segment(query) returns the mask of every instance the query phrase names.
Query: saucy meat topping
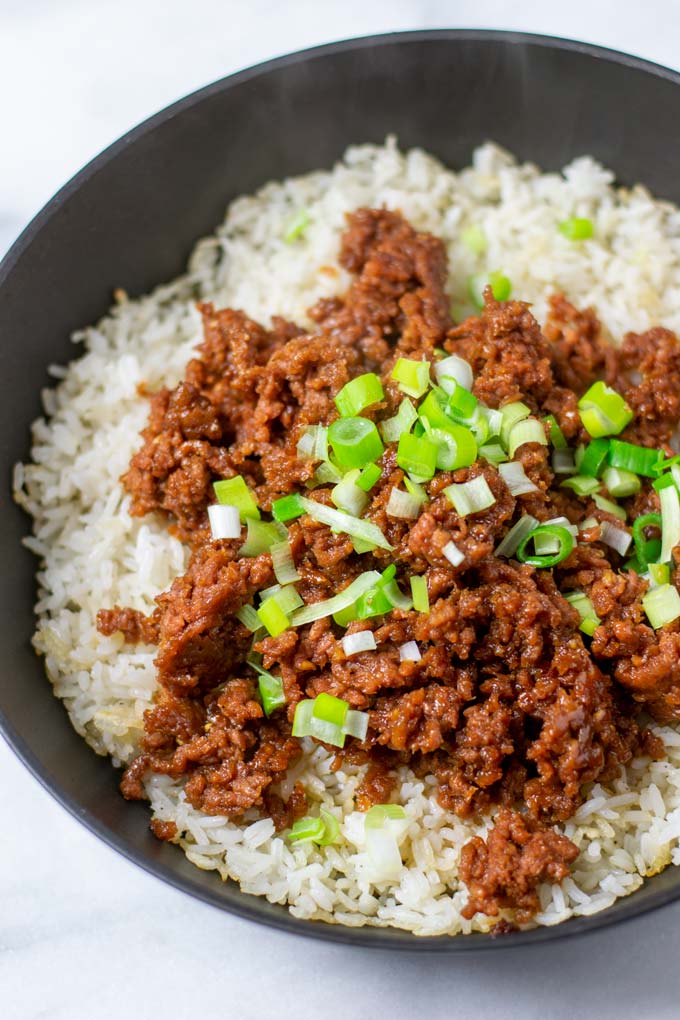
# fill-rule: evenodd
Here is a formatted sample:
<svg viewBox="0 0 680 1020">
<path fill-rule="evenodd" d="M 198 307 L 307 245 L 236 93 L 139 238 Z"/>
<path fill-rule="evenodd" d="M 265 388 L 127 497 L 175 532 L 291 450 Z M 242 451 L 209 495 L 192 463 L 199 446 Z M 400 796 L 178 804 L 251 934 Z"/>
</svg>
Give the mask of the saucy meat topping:
<svg viewBox="0 0 680 1020">
<path fill-rule="evenodd" d="M 349 217 L 339 260 L 354 278 L 344 298 L 323 299 L 311 310 L 312 332 L 277 318 L 268 330 L 238 311 L 200 305 L 205 337 L 178 387 L 151 395 L 148 425 L 123 481 L 135 516 L 157 511 L 192 549 L 188 570 L 160 595 L 151 618 L 120 606 L 100 611 L 97 625 L 107 634 L 120 629 L 128 640 L 157 643 L 157 703 L 146 713 L 141 752 L 122 778 L 122 792 L 142 799 L 147 771 L 186 778 L 186 797 L 196 809 L 237 819 L 252 807 L 270 815 L 281 830 L 306 812 L 306 792 L 298 785 L 286 804 L 274 787 L 301 754 L 300 737 L 292 735 L 298 704 L 329 694 L 364 721 L 365 736 L 349 736 L 335 759 L 368 765 L 356 799 L 360 811 L 389 801 L 399 764 L 437 778 L 441 804 L 462 817 L 498 810 L 488 839 L 472 839 L 462 850 L 461 875 L 471 891 L 466 916 L 512 908 L 521 924 L 538 910 L 538 883 L 562 880 L 579 851 L 550 825 L 570 818 L 582 801 L 584 783 L 610 779 L 635 753 L 664 753 L 639 718 L 642 709 L 657 720 L 680 719 L 680 622 L 651 626 L 642 601 L 653 583 L 642 559 L 633 563 L 611 543 L 612 530 L 630 540 L 631 522 L 662 507 L 651 471 L 614 504 L 597 470 L 583 493 L 565 486 L 553 452 L 590 450 L 578 400 L 601 379 L 625 401 L 630 413 L 615 439 L 673 457 L 669 441 L 680 419 L 680 343 L 667 329 L 628 335 L 618 350 L 604 337 L 594 310 L 576 310 L 563 295 L 554 296 L 543 329 L 522 301 L 497 302 L 488 287 L 481 312 L 454 326 L 445 289 L 448 259 L 438 238 L 415 231 L 399 213 L 361 208 Z M 405 400 L 420 409 L 392 373 L 400 359 L 432 362 L 454 354 L 472 368 L 474 398 L 491 411 L 521 401 L 544 431 L 503 458 L 520 464 L 528 484 L 515 494 L 492 456 L 408 480 L 397 441 L 386 441 L 359 518 L 380 531 L 385 544 L 362 543 L 314 517 L 334 507 L 333 481 L 316 473 L 320 461 L 302 457 L 297 445 L 310 426 L 331 426 L 338 416 L 335 398 L 346 383 L 368 372 L 380 376 L 382 398 L 360 409 L 360 417 L 381 427 L 398 413 Z M 407 594 L 412 576 L 425 578 L 428 606 L 418 610 L 405 600 L 339 619 L 336 614 L 281 628 L 247 627 L 243 612 L 278 581 L 270 549 L 245 556 L 242 537 L 213 539 L 208 517 L 215 481 L 241 476 L 267 521 L 277 500 L 294 493 L 306 497 L 306 511 L 281 523 L 295 567 L 298 607 L 327 601 L 372 571 Z M 525 556 L 495 553 L 513 528 L 530 514 L 535 525 L 557 525 L 558 545 L 574 535 L 569 554 Z M 450 488 L 475 481 L 490 498 L 464 515 L 452 502 Z M 390 494 L 409 488 L 421 501 L 415 514 L 395 517 Z M 282 699 L 266 713 L 258 676 L 275 677 Z M 348 655 L 342 640 L 370 630 L 375 646 Z M 659 538 L 658 515 L 636 536 L 636 549 Z M 576 592 L 591 602 L 587 617 L 564 595 Z M 666 584 L 678 583 L 674 557 Z M 164 839 L 176 834 L 159 824 L 154 829 Z"/>
</svg>

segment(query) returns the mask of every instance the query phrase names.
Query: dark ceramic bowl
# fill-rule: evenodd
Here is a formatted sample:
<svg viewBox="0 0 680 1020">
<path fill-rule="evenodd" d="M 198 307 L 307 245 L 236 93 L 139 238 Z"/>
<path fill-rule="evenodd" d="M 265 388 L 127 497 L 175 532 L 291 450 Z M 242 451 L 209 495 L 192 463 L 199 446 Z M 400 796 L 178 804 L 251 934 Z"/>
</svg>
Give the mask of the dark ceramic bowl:
<svg viewBox="0 0 680 1020">
<path fill-rule="evenodd" d="M 573 42 L 509 33 L 441 30 L 353 40 L 283 57 L 220 81 L 171 106 L 115 143 L 64 187 L 23 233 L 0 267 L 0 357 L 3 397 L 0 407 L 1 476 L 8 481 L 13 463 L 28 456 L 29 424 L 40 412 L 39 391 L 47 382 L 46 365 L 71 358 L 70 332 L 106 312 L 114 285 L 136 295 L 181 273 L 193 242 L 217 225 L 229 200 L 270 180 L 331 165 L 351 142 L 380 141 L 395 132 L 402 146 L 423 146 L 454 167 L 466 164 L 473 147 L 491 138 L 547 169 L 557 169 L 576 155 L 590 153 L 615 170 L 622 183 L 644 182 L 658 195 L 680 204 L 680 131 L 680 75 L 633 58 Z M 456 952 L 530 943 L 580 933 L 654 909 L 680 896 L 680 870 L 671 867 L 601 914 L 494 940 L 491 936 L 419 938 L 395 929 L 352 929 L 294 919 L 288 912 L 192 866 L 178 849 L 153 838 L 145 805 L 126 803 L 117 791 L 118 776 L 107 761 L 94 755 L 70 727 L 65 711 L 53 696 L 32 646 L 35 559 L 19 544 L 28 522 L 7 496 L 2 507 L 2 577 L 0 581 L 0 641 L 4 663 L 0 676 L 0 726 L 17 755 L 62 805 L 107 843 L 150 872 L 198 898 L 239 915 L 296 933 L 369 947 Z"/>
</svg>

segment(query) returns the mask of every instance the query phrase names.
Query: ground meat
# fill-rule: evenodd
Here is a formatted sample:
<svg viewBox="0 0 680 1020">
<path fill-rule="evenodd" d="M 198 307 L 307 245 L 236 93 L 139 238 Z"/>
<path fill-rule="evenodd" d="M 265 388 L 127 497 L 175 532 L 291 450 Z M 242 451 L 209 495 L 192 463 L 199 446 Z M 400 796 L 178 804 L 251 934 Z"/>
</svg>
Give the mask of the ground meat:
<svg viewBox="0 0 680 1020">
<path fill-rule="evenodd" d="M 561 486 L 545 444 L 525 443 L 514 456 L 535 488 L 514 497 L 496 467 L 484 460 L 423 482 L 426 501 L 413 521 L 387 513 L 392 489 L 406 486 L 395 443 L 386 443 L 363 516 L 381 531 L 392 548 L 356 553 L 352 540 L 305 515 L 288 523 L 288 541 L 299 577 L 295 587 L 306 605 L 331 598 L 368 570 L 396 569 L 395 583 L 407 594 L 414 574 L 426 578 L 430 612 L 402 608 L 339 625 L 331 616 L 271 635 L 250 632 L 236 614 L 276 581 L 271 555 L 242 556 L 241 539 L 212 541 L 206 518 L 214 481 L 241 474 L 266 516 L 276 498 L 296 491 L 333 507 L 332 485 L 313 481 L 314 464 L 297 456 L 297 444 L 305 425 L 329 424 L 338 416 L 333 397 L 348 380 L 371 370 L 381 375 L 385 398 L 361 412 L 378 424 L 395 413 L 405 396 L 390 376 L 397 357 L 433 360 L 439 347 L 468 359 L 475 375 L 474 394 L 490 408 L 521 399 L 540 418 L 552 413 L 572 447 L 589 439 L 579 418 L 578 397 L 600 377 L 626 395 L 635 416 L 622 437 L 633 442 L 666 444 L 680 417 L 680 343 L 665 329 L 627 337 L 619 353 L 604 338 L 594 311 L 575 309 L 562 294 L 553 297 L 543 330 L 522 301 L 497 302 L 487 288 L 483 310 L 455 328 L 449 320 L 446 251 L 437 238 L 415 231 L 397 212 L 362 209 L 349 216 L 339 259 L 353 279 L 345 296 L 323 299 L 311 311 L 312 331 L 275 319 L 268 330 L 238 311 L 200 306 L 205 337 L 178 387 L 151 395 L 149 421 L 124 479 L 133 516 L 158 511 L 192 550 L 186 571 L 162 594 L 151 616 L 120 607 L 100 611 L 97 624 L 105 635 L 120 631 L 127 640 L 157 643 L 158 695 L 146 715 L 140 754 L 126 771 L 121 788 L 126 797 L 143 799 L 149 771 L 184 779 L 187 800 L 202 811 L 238 819 L 253 808 L 270 815 L 281 831 L 308 810 L 305 790 L 298 783 L 285 803 L 278 785 L 302 751 L 291 731 L 297 704 L 325 691 L 369 716 L 365 740 L 349 739 L 333 760 L 366 766 L 355 797 L 359 810 L 390 800 L 400 765 L 436 779 L 441 806 L 465 818 L 498 811 L 488 840 L 474 839 L 462 851 L 461 875 L 471 889 L 467 913 L 513 911 L 512 923 L 522 923 L 538 908 L 538 883 L 562 880 L 577 853 L 573 844 L 549 827 L 573 816 L 588 782 L 611 779 L 634 754 L 662 755 L 659 740 L 637 720 L 641 709 L 661 720 L 680 719 L 680 622 L 654 632 L 641 605 L 648 583 L 603 542 L 598 522 L 629 527 L 591 501 Z M 499 543 L 524 513 L 544 522 L 562 516 L 581 529 L 574 550 L 552 571 L 494 555 Z M 456 512 L 445 489 L 481 477 L 492 492 L 493 505 L 463 517 Z M 265 718 L 252 661 L 280 678 L 286 705 Z M 600 622 L 591 639 L 579 631 L 580 615 L 562 595 L 576 589 L 589 596 Z M 622 502 L 630 517 L 659 510 L 658 494 L 646 479 L 638 494 Z M 378 650 L 346 655 L 342 637 L 371 630 Z M 418 661 L 403 660 L 400 648 L 411 641 L 420 649 Z M 462 553 L 461 563 L 451 563 L 450 543 Z"/>
<path fill-rule="evenodd" d="M 176 837 L 178 833 L 177 824 L 173 821 L 164 821 L 158 818 L 153 818 L 150 823 L 150 827 L 153 833 L 159 840 L 168 841 L 173 841 Z"/>
<path fill-rule="evenodd" d="M 569 867 L 578 855 L 578 848 L 566 837 L 523 817 L 517 812 L 501 808 L 486 841 L 476 836 L 462 848 L 460 866 L 460 876 L 469 889 L 469 898 L 462 915 L 471 919 L 477 911 L 496 917 L 501 909 L 513 908 L 517 922 L 522 925 L 540 908 L 537 886 L 544 881 L 559 882 L 569 874 Z"/>
</svg>

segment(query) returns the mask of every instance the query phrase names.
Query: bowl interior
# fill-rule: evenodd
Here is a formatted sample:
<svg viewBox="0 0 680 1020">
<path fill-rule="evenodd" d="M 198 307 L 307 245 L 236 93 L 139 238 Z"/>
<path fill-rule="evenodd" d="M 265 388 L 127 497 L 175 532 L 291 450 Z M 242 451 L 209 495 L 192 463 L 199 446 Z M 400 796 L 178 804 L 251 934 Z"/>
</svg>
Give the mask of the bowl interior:
<svg viewBox="0 0 680 1020">
<path fill-rule="evenodd" d="M 578 44 L 506 33 L 437 31 L 356 40 L 286 57 L 219 82 L 167 109 L 120 140 L 70 182 L 27 229 L 0 267 L 0 359 L 4 389 L 0 410 L 0 449 L 3 477 L 8 481 L 14 463 L 28 455 L 28 424 L 40 413 L 39 390 L 47 384 L 46 365 L 71 358 L 70 332 L 106 313 L 115 285 L 137 295 L 181 272 L 194 240 L 214 229 L 232 197 L 253 191 L 264 182 L 332 164 L 350 143 L 382 140 L 395 133 L 402 147 L 423 146 L 454 167 L 466 164 L 473 147 L 490 138 L 547 169 L 557 169 L 578 154 L 590 153 L 615 170 L 621 183 L 643 182 L 660 196 L 680 203 L 680 133 L 668 132 L 668 124 L 680 123 L 680 76 L 643 62 Z M 353 929 L 294 920 L 284 908 L 241 894 L 237 887 L 190 865 L 176 848 L 159 842 L 149 833 L 146 807 L 124 802 L 117 790 L 118 776 L 105 760 L 95 757 L 71 728 L 31 648 L 35 560 L 19 545 L 28 521 L 6 495 L 1 508 L 4 571 L 0 585 L 0 644 L 5 655 L 0 676 L 0 721 L 10 743 L 37 777 L 71 812 L 113 846 L 145 868 L 190 893 L 233 912 L 298 933 L 370 946 L 460 951 L 536 941 L 591 929 L 660 905 L 680 895 L 680 873 L 670 868 L 604 913 L 500 940 L 478 934 L 462 939 L 421 939 L 399 930 Z"/>
</svg>

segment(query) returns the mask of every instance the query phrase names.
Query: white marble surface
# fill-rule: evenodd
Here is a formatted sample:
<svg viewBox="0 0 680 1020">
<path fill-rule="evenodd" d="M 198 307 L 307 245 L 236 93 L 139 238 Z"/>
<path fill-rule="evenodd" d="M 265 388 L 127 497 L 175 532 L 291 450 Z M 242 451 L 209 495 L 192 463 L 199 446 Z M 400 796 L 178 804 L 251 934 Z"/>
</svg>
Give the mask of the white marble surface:
<svg viewBox="0 0 680 1020">
<path fill-rule="evenodd" d="M 580 940 L 474 958 L 446 959 L 372 953 L 299 940 L 232 918 L 162 885 L 107 849 L 52 801 L 0 741 L 0 817 L 6 821 L 0 836 L 0 1015 L 7 1020 L 105 1020 L 123 1015 L 138 1020 L 162 1014 L 240 1020 L 318 1016 L 333 1020 L 381 1016 L 409 1020 L 418 1013 L 434 1018 L 543 1018 L 677 1018 L 680 1014 L 680 903 L 629 925 Z M 632 52 L 679 67 L 680 4 L 675 0 L 572 0 L 564 5 L 545 0 L 332 0 L 246 0 L 0 0 L 0 254 L 52 193 L 88 159 L 134 123 L 183 94 L 233 70 L 286 51 L 342 37 L 408 28 L 455 26 L 515 28 L 580 38 Z"/>
</svg>

